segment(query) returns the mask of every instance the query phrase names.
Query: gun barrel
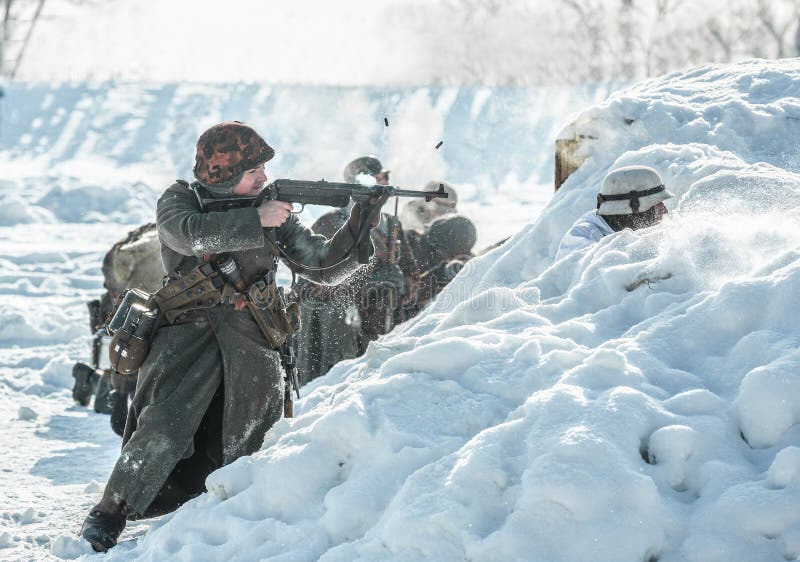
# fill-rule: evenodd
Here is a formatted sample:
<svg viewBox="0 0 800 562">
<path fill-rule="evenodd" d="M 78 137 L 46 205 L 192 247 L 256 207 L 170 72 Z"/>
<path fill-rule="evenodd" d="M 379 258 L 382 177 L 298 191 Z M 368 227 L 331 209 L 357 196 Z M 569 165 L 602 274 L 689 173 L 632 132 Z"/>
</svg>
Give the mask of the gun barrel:
<svg viewBox="0 0 800 562">
<path fill-rule="evenodd" d="M 369 186 L 358 184 L 336 182 L 278 179 L 269 184 L 256 196 L 237 196 L 222 198 L 211 197 L 199 186 L 193 187 L 203 209 L 207 211 L 226 210 L 259 205 L 265 200 L 277 200 L 305 205 L 311 204 L 338 207 L 346 207 L 350 200 L 363 201 L 375 196 L 396 197 L 412 197 L 423 198 L 428 202 L 435 198 L 449 198 L 442 185 L 437 191 L 425 191 L 402 189 L 392 186 L 373 185 Z"/>
<path fill-rule="evenodd" d="M 435 198 L 448 198 L 449 196 L 447 192 L 442 189 L 435 191 L 425 191 L 411 190 L 392 188 L 390 192 L 390 196 L 419 197 L 424 197 L 427 203 L 428 202 Z"/>
<path fill-rule="evenodd" d="M 346 206 L 350 198 L 355 200 L 364 199 L 372 196 L 403 197 L 420 197 L 430 201 L 435 198 L 447 198 L 448 194 L 441 185 L 438 191 L 424 191 L 403 189 L 392 186 L 385 186 L 379 185 L 367 186 L 359 184 L 321 181 L 278 179 L 265 188 L 265 193 L 268 198 L 292 202 L 299 202 L 307 204 L 317 204 L 337 206 Z"/>
</svg>

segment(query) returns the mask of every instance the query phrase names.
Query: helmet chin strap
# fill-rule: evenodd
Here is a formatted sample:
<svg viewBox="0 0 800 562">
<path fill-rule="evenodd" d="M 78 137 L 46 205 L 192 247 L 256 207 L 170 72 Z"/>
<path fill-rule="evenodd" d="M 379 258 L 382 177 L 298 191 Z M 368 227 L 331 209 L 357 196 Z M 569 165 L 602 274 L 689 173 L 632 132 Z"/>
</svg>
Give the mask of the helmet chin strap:
<svg viewBox="0 0 800 562">
<path fill-rule="evenodd" d="M 610 201 L 617 201 L 628 200 L 633 213 L 638 213 L 640 206 L 640 198 L 659 193 L 665 191 L 665 186 L 662 184 L 655 187 L 645 190 L 638 191 L 634 190 L 623 194 L 609 195 L 605 195 L 601 193 L 597 194 L 597 209 L 598 211 L 603 202 Z"/>
</svg>

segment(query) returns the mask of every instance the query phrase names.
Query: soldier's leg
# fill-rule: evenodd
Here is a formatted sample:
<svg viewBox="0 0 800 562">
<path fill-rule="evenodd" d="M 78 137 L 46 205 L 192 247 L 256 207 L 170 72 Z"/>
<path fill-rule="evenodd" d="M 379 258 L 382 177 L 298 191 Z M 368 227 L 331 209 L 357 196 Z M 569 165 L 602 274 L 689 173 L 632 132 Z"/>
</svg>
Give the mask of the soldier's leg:
<svg viewBox="0 0 800 562">
<path fill-rule="evenodd" d="M 189 457 L 178 462 L 171 476 L 175 483 L 191 497 L 195 496 L 205 491 L 205 479 L 212 472 L 223 465 L 222 446 L 222 422 L 224 407 L 224 385 L 220 385 L 194 437 L 194 453 Z"/>
<path fill-rule="evenodd" d="M 137 380 L 137 374 L 127 375 L 116 372 L 112 372 L 111 379 L 113 390 L 110 395 L 110 400 L 112 404 L 111 419 L 111 426 L 114 432 L 121 436 L 125 436 L 124 432 L 128 414 L 129 398 L 134 392 Z M 126 443 L 129 438 L 129 434 L 125 441 Z"/>
<path fill-rule="evenodd" d="M 112 390 L 109 396 L 109 399 L 112 405 L 110 422 L 112 429 L 117 435 L 121 436 L 123 435 L 127 416 L 128 404 L 127 395 L 116 390 Z"/>
<path fill-rule="evenodd" d="M 94 402 L 94 408 L 95 412 L 105 414 L 110 414 L 112 410 L 112 404 L 110 400 L 110 393 L 112 388 L 110 382 L 110 375 L 104 373 L 99 379 L 96 386 L 96 390 Z"/>
<path fill-rule="evenodd" d="M 136 512 L 142 514 L 154 499 L 177 463 L 191 445 L 193 437 L 221 381 L 221 366 L 219 348 L 206 320 L 198 319 L 196 323 L 168 326 L 160 329 L 153 343 L 149 357 L 139 372 L 139 383 L 132 406 L 135 424 L 107 483 L 107 491 L 123 501 Z"/>
<path fill-rule="evenodd" d="M 154 339 L 149 356 L 140 370 L 137 392 L 130 410 L 122 452 L 109 478 L 101 502 L 92 509 L 81 530 L 81 535 L 90 542 L 95 550 L 104 551 L 114 545 L 125 524 L 125 517 L 132 513 L 143 515 L 165 485 L 177 463 L 191 448 L 193 437 L 222 379 L 219 349 L 206 317 L 202 317 L 190 324 L 182 324 L 161 328 Z"/>
<path fill-rule="evenodd" d="M 267 430 L 282 417 L 283 409 L 283 370 L 278 352 L 267 348 L 264 338 L 249 312 L 228 310 L 225 314 L 220 315 L 214 325 L 221 352 L 224 369 L 225 404 L 223 422 L 223 450 L 224 464 L 228 464 L 240 456 L 252 453 L 260 449 Z"/>
<path fill-rule="evenodd" d="M 224 389 L 222 384 L 220 384 L 194 436 L 192 449 L 178 462 L 145 512 L 140 515 L 135 514 L 127 516 L 129 520 L 156 517 L 173 511 L 183 504 L 206 490 L 205 479 L 212 472 L 223 465 L 222 456 L 221 433 Z"/>
</svg>

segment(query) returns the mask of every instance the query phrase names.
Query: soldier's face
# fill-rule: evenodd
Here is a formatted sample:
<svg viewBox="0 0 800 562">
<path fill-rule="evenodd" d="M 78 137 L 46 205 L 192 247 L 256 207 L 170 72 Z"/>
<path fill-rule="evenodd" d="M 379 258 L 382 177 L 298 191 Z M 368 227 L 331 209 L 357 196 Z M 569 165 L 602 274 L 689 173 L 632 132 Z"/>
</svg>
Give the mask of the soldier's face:
<svg viewBox="0 0 800 562">
<path fill-rule="evenodd" d="M 655 205 L 656 213 L 656 222 L 660 222 L 663 217 L 667 214 L 668 214 L 668 210 L 663 202 L 660 202 Z"/>
<path fill-rule="evenodd" d="M 268 178 L 265 172 L 264 164 L 245 172 L 239 182 L 233 189 L 233 195 L 256 195 L 260 192 Z"/>
<path fill-rule="evenodd" d="M 373 175 L 378 185 L 389 185 L 389 172 L 380 172 L 380 173 Z"/>
</svg>

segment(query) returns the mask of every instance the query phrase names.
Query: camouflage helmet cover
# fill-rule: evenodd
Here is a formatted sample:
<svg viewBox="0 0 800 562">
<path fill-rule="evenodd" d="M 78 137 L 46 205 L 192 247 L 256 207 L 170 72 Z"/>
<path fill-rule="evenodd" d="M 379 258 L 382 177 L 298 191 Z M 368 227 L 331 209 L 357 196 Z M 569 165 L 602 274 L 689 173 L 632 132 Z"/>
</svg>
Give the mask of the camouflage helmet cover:
<svg viewBox="0 0 800 562">
<path fill-rule="evenodd" d="M 244 173 L 272 159 L 274 151 L 252 127 L 239 121 L 226 121 L 213 126 L 205 131 L 197 141 L 194 174 L 200 183 L 214 192 L 226 194 L 238 183 Z"/>
<path fill-rule="evenodd" d="M 381 173 L 388 173 L 389 171 L 384 169 L 382 164 L 376 156 L 369 155 L 357 158 L 347 164 L 343 172 L 343 176 L 346 183 L 354 183 L 357 175 L 360 174 L 377 175 Z"/>
</svg>

